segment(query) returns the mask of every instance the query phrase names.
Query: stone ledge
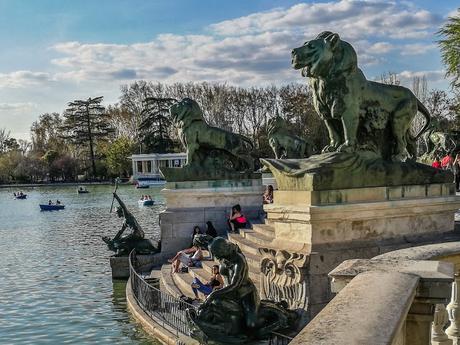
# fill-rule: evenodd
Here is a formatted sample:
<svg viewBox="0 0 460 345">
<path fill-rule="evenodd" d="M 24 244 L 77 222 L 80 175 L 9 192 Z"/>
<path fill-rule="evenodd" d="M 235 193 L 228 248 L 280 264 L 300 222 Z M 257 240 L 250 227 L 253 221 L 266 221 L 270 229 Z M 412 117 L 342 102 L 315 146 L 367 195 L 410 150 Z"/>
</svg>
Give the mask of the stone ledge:
<svg viewBox="0 0 460 345">
<path fill-rule="evenodd" d="M 445 211 L 456 210 L 460 208 L 460 197 L 453 196 L 447 197 L 431 197 L 416 199 L 409 199 L 388 201 L 357 203 L 326 205 L 317 206 L 313 205 L 288 205 L 276 204 L 264 205 L 263 209 L 267 212 L 270 220 L 287 220 L 292 221 L 296 220 L 301 221 L 308 221 L 315 216 L 319 220 L 322 216 L 325 220 L 338 219 L 342 219 L 345 214 L 351 214 L 356 217 L 356 213 L 362 214 L 362 212 L 372 213 L 376 211 L 391 209 L 392 215 L 394 211 L 401 212 L 408 212 L 405 210 L 411 210 L 413 214 L 422 214 L 426 212 L 422 207 L 427 206 L 440 211 Z M 366 218 L 373 218 L 370 213 Z"/>
<path fill-rule="evenodd" d="M 236 188 L 246 188 L 262 186 L 262 180 L 261 176 L 257 175 L 258 177 L 251 179 L 224 180 L 210 180 L 192 181 L 170 182 L 168 180 L 164 188 L 169 189 L 208 189 L 212 190 L 224 188 L 230 189 L 232 190 Z"/>
<path fill-rule="evenodd" d="M 295 345 L 326 345 L 349 344 L 372 344 L 376 345 L 391 344 L 396 337 L 414 299 L 419 279 L 417 275 L 394 272 L 366 272 L 359 275 L 354 279 L 298 334 L 290 344 Z"/>
<path fill-rule="evenodd" d="M 274 199 L 277 205 L 314 205 L 318 206 L 322 205 L 341 204 L 371 202 L 399 200 L 440 197 L 455 196 L 455 187 L 453 183 L 446 183 L 442 184 L 410 185 L 375 187 L 329 190 L 313 191 L 287 191 L 279 190 L 274 192 Z M 267 208 L 272 206 L 268 204 Z"/>
<path fill-rule="evenodd" d="M 448 256 L 458 254 L 460 253 L 460 241 L 456 241 L 454 242 L 449 242 L 433 244 L 407 248 L 398 250 L 391 252 L 385 253 L 375 257 L 371 260 L 391 259 L 404 260 L 402 259 L 411 260 L 427 260 L 439 258 Z"/>
<path fill-rule="evenodd" d="M 429 297 L 434 298 L 448 295 L 451 288 L 450 284 L 453 280 L 454 269 L 452 264 L 445 262 L 423 260 L 405 260 L 395 259 L 391 260 L 377 259 L 353 259 L 345 261 L 328 274 L 332 279 L 331 288 L 332 292 L 337 293 L 351 281 L 355 276 L 368 271 L 385 273 L 388 272 L 396 272 L 416 275 L 420 277 L 420 287 L 418 291 L 417 297 L 428 297 L 424 296 L 427 291 L 431 291 Z M 432 291 L 431 285 L 435 285 L 438 291 Z"/>
</svg>

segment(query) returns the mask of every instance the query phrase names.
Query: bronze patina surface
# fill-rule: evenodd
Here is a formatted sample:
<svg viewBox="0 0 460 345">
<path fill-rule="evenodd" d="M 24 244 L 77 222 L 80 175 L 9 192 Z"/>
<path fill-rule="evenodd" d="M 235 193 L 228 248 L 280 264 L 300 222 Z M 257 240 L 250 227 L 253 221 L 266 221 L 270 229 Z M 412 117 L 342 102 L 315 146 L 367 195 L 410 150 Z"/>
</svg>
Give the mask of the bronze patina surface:
<svg viewBox="0 0 460 345">
<path fill-rule="evenodd" d="M 269 120 L 268 125 L 268 136 L 269 144 L 273 151 L 276 159 L 284 159 L 305 158 L 309 156 L 313 153 L 312 145 L 306 140 L 290 133 L 288 125 L 284 119 L 279 116 L 277 116 Z"/>
<path fill-rule="evenodd" d="M 159 251 L 155 247 L 150 240 L 144 238 L 144 232 L 134 216 L 127 208 L 125 204 L 115 192 L 112 194 L 119 204 L 116 210 L 117 216 L 124 219 L 124 220 L 121 228 L 112 240 L 107 236 L 102 237 L 103 240 L 107 245 L 110 250 L 115 252 L 115 256 L 127 256 L 134 248 L 138 254 L 152 254 Z M 132 229 L 131 233 L 123 236 L 126 229 Z"/>
<path fill-rule="evenodd" d="M 436 183 L 450 183 L 454 180 L 451 171 L 435 169 L 430 166 L 410 160 L 403 162 L 386 161 L 374 153 L 366 151 L 361 151 L 354 153 L 348 153 L 336 152 L 314 155 L 306 159 L 279 160 L 273 159 L 261 159 L 262 163 L 269 168 L 274 175 L 280 190 L 301 190 L 312 191 L 369 187 L 431 184 Z"/>
<path fill-rule="evenodd" d="M 167 182 L 188 181 L 217 180 L 247 179 L 260 178 L 259 174 L 254 174 L 254 160 L 251 156 L 253 145 L 249 139 L 241 135 L 212 126 L 206 123 L 201 109 L 195 100 L 186 98 L 170 107 L 171 117 L 177 128 L 181 142 L 187 151 L 187 164 L 182 168 L 160 168 L 161 172 Z"/>
<path fill-rule="evenodd" d="M 213 291 L 200 306 L 197 311 L 189 309 L 187 313 L 193 337 L 202 343 L 213 344 L 248 344 L 253 340 L 267 338 L 271 332 L 295 327 L 297 315 L 294 311 L 289 310 L 286 303 L 277 303 L 266 300 L 260 301 L 256 287 L 248 275 L 249 268 L 245 257 L 238 246 L 221 237 L 217 237 L 209 243 L 209 250 L 220 264 L 220 272 L 224 277 L 226 284 L 222 289 Z M 194 242 L 202 246 L 210 239 L 202 235 L 197 235 Z"/>
<path fill-rule="evenodd" d="M 292 67 L 302 70 L 302 76 L 307 77 L 312 91 L 315 110 L 323 120 L 328 130 L 330 142 L 322 152 L 344 152 L 351 153 L 361 150 L 373 151 L 386 160 L 399 161 L 404 161 L 409 158 L 415 158 L 415 140 L 428 128 L 431 118 L 428 111 L 409 89 L 396 85 L 389 85 L 367 80 L 362 72 L 358 67 L 356 51 L 348 42 L 341 40 L 338 34 L 327 31 L 321 33 L 314 39 L 306 42 L 303 46 L 293 49 L 292 54 Z M 415 135 L 410 134 L 410 127 L 418 110 L 426 119 L 424 127 Z"/>
</svg>

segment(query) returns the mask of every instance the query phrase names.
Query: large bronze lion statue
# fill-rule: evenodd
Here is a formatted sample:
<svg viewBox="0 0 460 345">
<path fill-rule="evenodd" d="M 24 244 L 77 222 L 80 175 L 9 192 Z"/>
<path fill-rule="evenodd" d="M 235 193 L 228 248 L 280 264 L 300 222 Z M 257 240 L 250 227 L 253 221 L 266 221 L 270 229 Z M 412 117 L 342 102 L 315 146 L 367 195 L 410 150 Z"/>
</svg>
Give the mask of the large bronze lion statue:
<svg viewBox="0 0 460 345">
<path fill-rule="evenodd" d="M 268 121 L 268 134 L 269 144 L 273 151 L 276 159 L 282 159 L 305 158 L 311 156 L 311 145 L 305 140 L 293 134 L 289 133 L 286 121 L 279 116 L 276 116 Z"/>
<path fill-rule="evenodd" d="M 415 156 L 415 141 L 428 127 L 430 120 L 430 115 L 428 111 L 409 89 L 400 86 L 383 84 L 367 80 L 357 64 L 357 56 L 353 47 L 348 43 L 340 39 L 338 34 L 326 31 L 319 34 L 315 39 L 306 42 L 303 46 L 293 49 L 292 54 L 292 66 L 296 69 L 302 69 L 302 76 L 309 78 L 309 84 L 313 92 L 313 98 L 315 110 L 324 121 L 329 134 L 330 143 L 324 148 L 322 152 L 354 152 L 358 150 L 373 150 L 381 154 L 384 159 L 390 159 L 394 161 L 402 161 Z M 410 133 L 410 126 L 418 110 L 427 119 L 424 127 L 414 137 Z"/>
<path fill-rule="evenodd" d="M 253 150 L 253 146 L 250 140 L 241 135 L 208 125 L 204 119 L 202 111 L 197 102 L 189 98 L 185 98 L 170 107 L 170 112 L 172 120 L 176 124 L 181 142 L 187 150 L 187 163 L 185 167 L 190 166 L 199 167 L 206 170 L 206 164 L 211 160 L 218 163 L 220 167 L 231 165 L 229 170 L 240 171 L 254 171 L 254 161 L 250 154 Z"/>
</svg>

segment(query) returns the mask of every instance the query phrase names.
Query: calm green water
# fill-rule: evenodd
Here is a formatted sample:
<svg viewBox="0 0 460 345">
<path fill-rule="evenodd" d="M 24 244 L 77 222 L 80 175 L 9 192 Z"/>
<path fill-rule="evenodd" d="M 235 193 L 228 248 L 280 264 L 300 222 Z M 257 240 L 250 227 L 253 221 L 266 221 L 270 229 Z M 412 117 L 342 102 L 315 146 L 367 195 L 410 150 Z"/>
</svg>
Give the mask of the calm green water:
<svg viewBox="0 0 460 345">
<path fill-rule="evenodd" d="M 21 189 L 28 194 L 28 200 L 16 200 L 12 198 L 13 189 L 0 189 L 0 344 L 157 344 L 142 331 L 141 327 L 134 322 L 126 308 L 125 293 L 125 281 L 112 281 L 108 258 L 111 254 L 100 238 L 104 235 L 114 236 L 123 222 L 113 214 L 109 214 L 113 186 L 89 186 L 90 193 L 78 195 L 75 187 L 42 187 Z M 159 188 L 138 190 L 130 186 L 121 186 L 118 193 L 139 221 L 149 238 L 159 238 L 158 214 L 164 207 Z M 62 201 L 66 206 L 65 210 L 50 212 L 41 212 L 38 203 L 46 203 L 49 199 Z M 138 207 L 137 200 L 142 193 L 148 193 L 162 204 L 151 207 Z"/>
</svg>

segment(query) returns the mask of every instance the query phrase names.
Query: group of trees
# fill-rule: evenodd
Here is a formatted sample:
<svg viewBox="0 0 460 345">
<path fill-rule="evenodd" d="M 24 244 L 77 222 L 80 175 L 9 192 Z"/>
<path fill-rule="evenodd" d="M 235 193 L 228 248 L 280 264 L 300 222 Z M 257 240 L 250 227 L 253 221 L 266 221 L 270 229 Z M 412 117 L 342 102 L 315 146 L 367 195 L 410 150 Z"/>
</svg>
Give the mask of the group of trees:
<svg viewBox="0 0 460 345">
<path fill-rule="evenodd" d="M 255 146 L 254 158 L 274 156 L 268 145 L 267 125 L 270 118 L 279 115 L 287 121 L 293 134 L 307 138 L 317 149 L 327 144 L 328 136 L 326 130 L 314 109 L 311 92 L 306 85 L 296 84 L 289 85 L 245 88 L 225 84 L 205 83 L 186 83 L 164 84 L 141 80 L 122 86 L 118 104 L 102 106 L 103 97 L 97 97 L 71 101 L 62 113 L 46 113 L 39 116 L 30 129 L 30 141 L 12 138 L 7 128 L 0 128 L 0 183 L 20 181 L 73 180 L 79 176 L 103 179 L 116 176 L 129 176 L 131 164 L 127 157 L 134 153 L 167 152 L 178 152 L 183 150 L 178 139 L 175 127 L 169 116 L 168 108 L 177 100 L 186 97 L 196 100 L 201 106 L 205 120 L 212 125 L 244 135 L 251 139 Z M 448 75 L 452 80 L 452 89 L 448 91 L 429 89 L 426 78 L 414 78 L 412 88 L 417 97 L 425 104 L 435 119 L 440 131 L 460 131 L 460 15 L 452 18 L 441 28 L 439 44 Z M 398 74 L 390 73 L 381 76 L 380 81 L 391 84 L 399 84 Z M 423 125 L 422 119 L 415 119 L 414 132 Z"/>
</svg>

